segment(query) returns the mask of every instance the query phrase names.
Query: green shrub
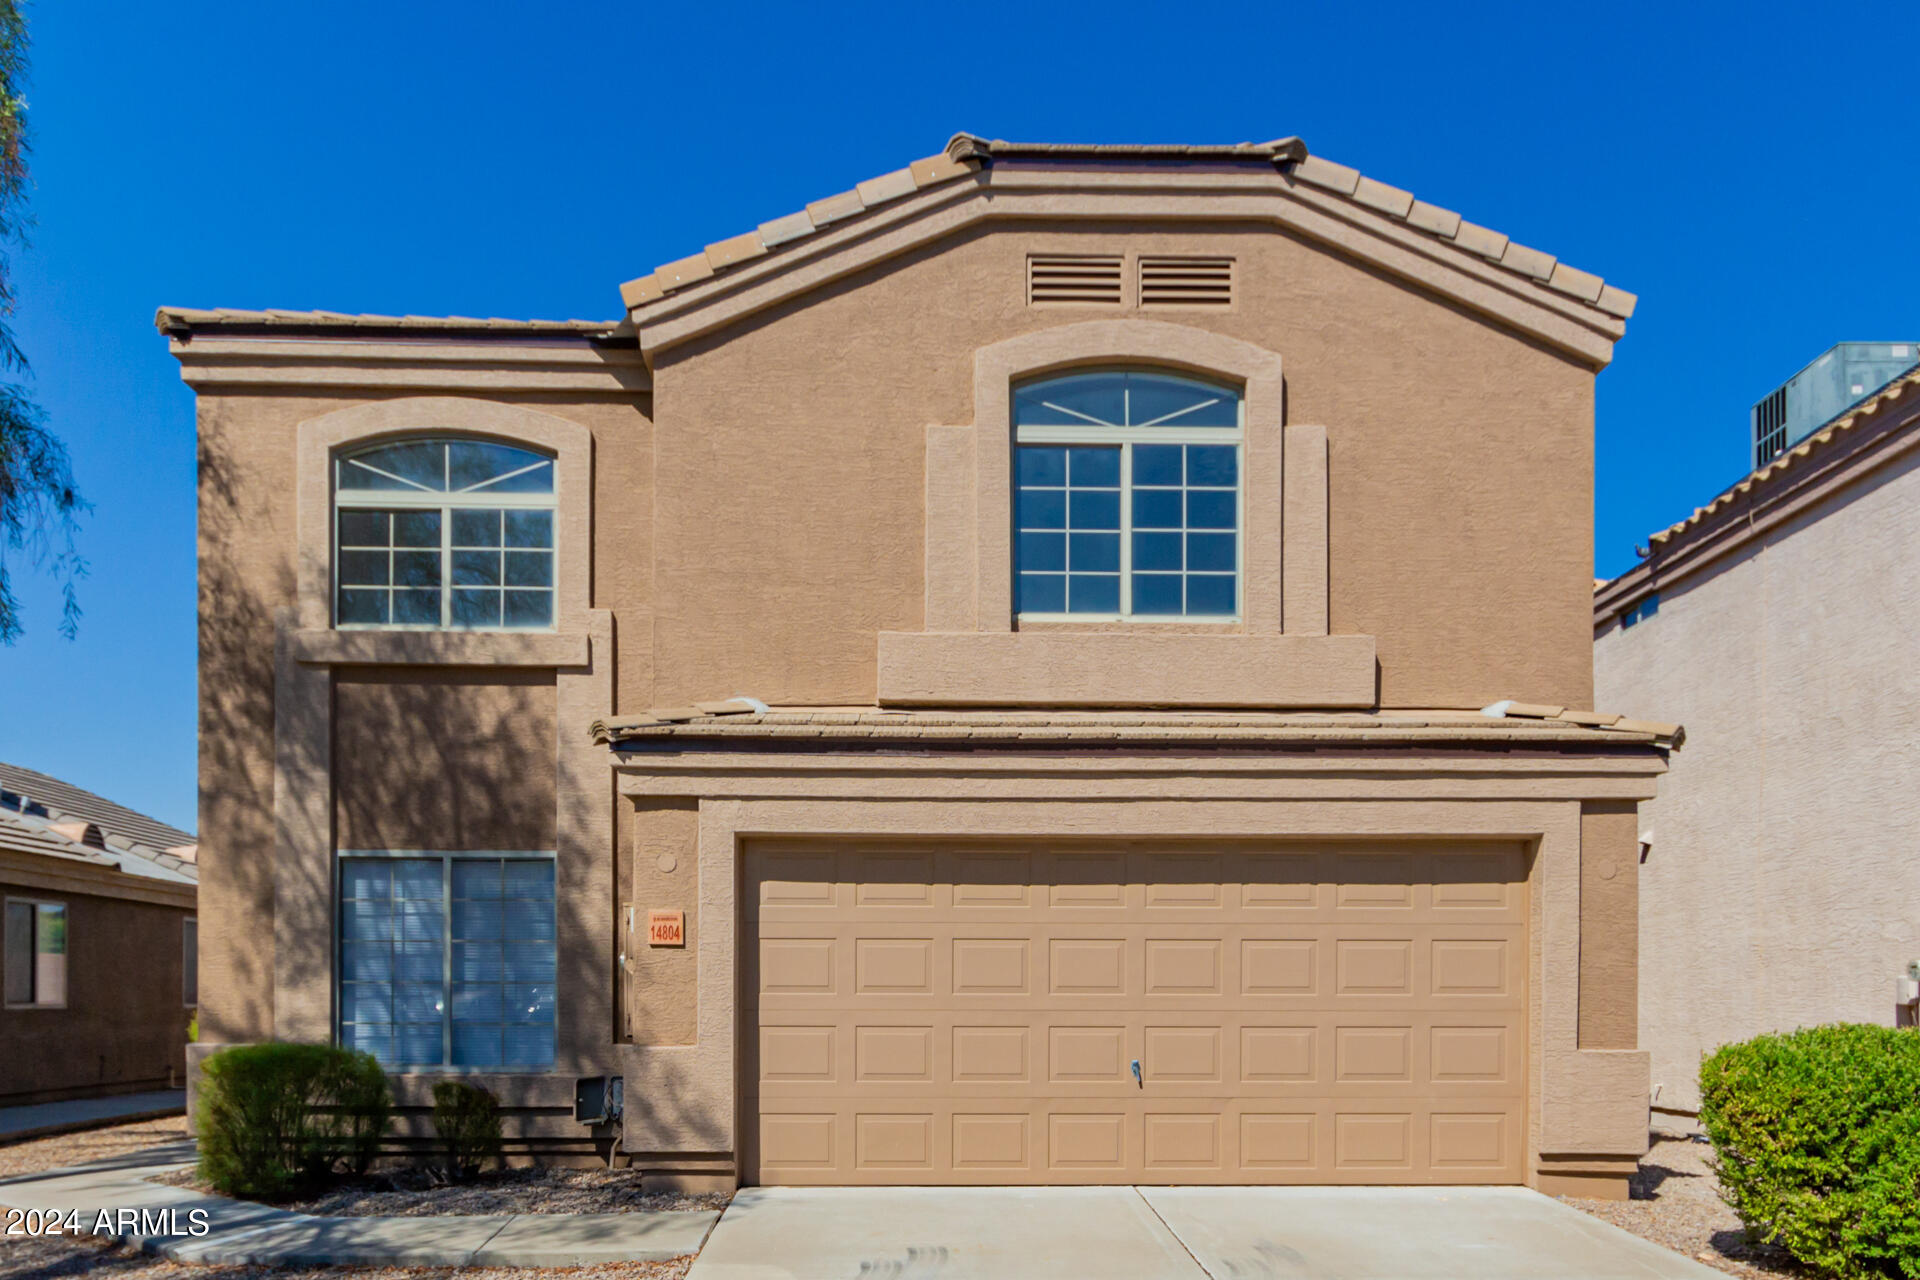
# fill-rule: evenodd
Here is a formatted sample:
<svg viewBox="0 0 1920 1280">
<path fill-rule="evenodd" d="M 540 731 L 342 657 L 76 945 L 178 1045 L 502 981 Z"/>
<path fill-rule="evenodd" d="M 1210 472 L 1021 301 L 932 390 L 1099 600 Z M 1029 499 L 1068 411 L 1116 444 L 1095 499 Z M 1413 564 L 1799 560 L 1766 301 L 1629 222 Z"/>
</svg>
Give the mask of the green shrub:
<svg viewBox="0 0 1920 1280">
<path fill-rule="evenodd" d="M 487 1164 L 499 1165 L 502 1152 L 502 1130 L 497 1100 L 486 1090 L 460 1081 L 443 1081 L 434 1084 L 432 1120 L 435 1130 L 447 1154 L 446 1171 L 450 1179 L 459 1181 L 470 1180 Z"/>
<path fill-rule="evenodd" d="M 320 1045 L 262 1044 L 225 1049 L 204 1059 L 195 1116 L 201 1177 L 220 1192 L 258 1198 L 271 1198 L 308 1190 L 341 1170 L 363 1174 L 377 1154 L 391 1114 L 391 1091 L 379 1064 L 367 1053 Z"/>
<path fill-rule="evenodd" d="M 1767 1036 L 1720 1048 L 1701 1067 L 1702 1123 L 1716 1150 L 1715 1166 L 1726 1198 L 1755 1239 L 1778 1244 L 1815 1273 L 1842 1278 L 1895 1277 L 1920 1280 L 1920 1031 L 1844 1023 Z"/>
</svg>

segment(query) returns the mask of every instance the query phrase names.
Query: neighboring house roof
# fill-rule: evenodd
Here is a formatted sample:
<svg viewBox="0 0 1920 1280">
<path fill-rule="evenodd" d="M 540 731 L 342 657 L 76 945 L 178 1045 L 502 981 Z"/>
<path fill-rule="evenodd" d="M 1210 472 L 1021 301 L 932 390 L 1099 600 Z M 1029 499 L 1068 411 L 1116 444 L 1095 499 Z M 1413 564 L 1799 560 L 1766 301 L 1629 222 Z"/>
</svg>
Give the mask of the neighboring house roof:
<svg viewBox="0 0 1920 1280">
<path fill-rule="evenodd" d="M 943 151 L 767 222 L 752 231 L 708 245 L 702 253 L 668 263 L 622 286 L 622 299 L 636 312 L 671 294 L 818 233 L 836 223 L 925 190 L 970 176 L 997 162 L 1146 161 L 1181 162 L 1267 162 L 1291 181 L 1304 183 L 1508 270 L 1517 276 L 1623 320 L 1632 315 L 1637 296 L 1539 251 L 1512 241 L 1507 235 L 1466 221 L 1455 212 L 1416 199 L 1411 193 L 1362 175 L 1355 169 L 1310 154 L 1299 138 L 1218 146 L 1093 145 L 1007 142 L 958 133 Z"/>
<path fill-rule="evenodd" d="M 1920 445 L 1920 369 L 1903 376 L 1725 490 L 1683 520 L 1649 536 L 1646 560 L 1625 574 L 1595 587 L 1595 628 L 1599 628 L 1642 599 L 1777 527 L 1856 479 Z"/>
<path fill-rule="evenodd" d="M 162 849 L 192 845 L 196 842 L 193 834 L 126 807 L 97 794 L 36 771 L 0 762 L 0 792 L 9 792 L 49 809 L 96 824 L 108 835 Z M 0 800 L 0 806 L 20 813 L 19 804 L 6 805 Z"/>
<path fill-rule="evenodd" d="M 875 707 L 817 708 L 772 708 L 743 699 L 653 710 L 645 715 L 596 720 L 591 729 L 596 742 L 613 746 L 673 738 L 827 739 L 1035 742 L 1058 741 L 1167 744 L 1182 742 L 1284 742 L 1329 744 L 1639 745 L 1678 749 L 1685 737 L 1682 726 L 1535 704 L 1500 701 L 1480 711 L 1443 710 L 1370 713 L 894 710 Z"/>
<path fill-rule="evenodd" d="M 632 336 L 625 319 L 604 321 L 570 320 L 524 320 L 455 316 L 439 317 L 341 313 L 330 311 L 203 309 L 162 306 L 155 315 L 155 325 L 163 335 L 179 335 L 212 329 L 235 330 L 298 330 L 303 332 L 366 331 L 497 334 L 520 336 L 582 336 L 600 338 Z"/>
<path fill-rule="evenodd" d="M 172 848 L 161 848 L 108 833 L 87 819 L 32 800 L 13 802 L 17 792 L 0 793 L 0 852 L 30 854 L 63 862 L 75 862 L 174 885 L 199 885 L 200 869 L 194 860 L 197 851 L 191 839 Z"/>
</svg>

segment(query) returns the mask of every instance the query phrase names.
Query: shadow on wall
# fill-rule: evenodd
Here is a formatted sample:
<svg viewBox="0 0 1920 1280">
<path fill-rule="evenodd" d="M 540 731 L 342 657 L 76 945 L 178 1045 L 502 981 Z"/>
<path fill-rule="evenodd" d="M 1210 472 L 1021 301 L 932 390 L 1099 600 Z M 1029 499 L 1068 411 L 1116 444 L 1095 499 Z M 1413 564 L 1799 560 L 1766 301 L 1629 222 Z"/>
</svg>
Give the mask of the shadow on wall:
<svg viewBox="0 0 1920 1280">
<path fill-rule="evenodd" d="M 556 850 L 556 695 L 553 671 L 498 668 L 336 667 L 330 697 L 281 699 L 279 712 L 291 719 L 275 748 L 275 619 L 291 621 L 297 593 L 295 569 L 278 549 L 292 544 L 292 511 L 262 500 L 263 484 L 234 464 L 217 408 L 203 410 L 200 468 L 200 787 L 202 962 L 201 1042 L 216 1044 L 270 1039 L 274 1028 L 276 844 L 327 849 L 538 852 Z M 600 1071 L 611 1053 L 611 868 L 607 851 L 587 851 L 593 856 L 560 858 L 556 899 L 561 1007 L 560 1064 L 597 1049 Z M 316 929 L 278 959 L 280 984 L 309 991 L 330 989 L 332 939 Z M 334 802 L 274 804 L 275 750 L 285 776 L 333 780 Z M 328 905 L 306 918 L 331 918 L 332 868 L 314 862 L 313 882 L 294 885 L 309 906 Z M 608 770 L 596 784 L 611 812 L 612 780 Z"/>
<path fill-rule="evenodd" d="M 270 553 L 276 525 L 290 544 L 292 508 L 271 509 L 257 497 L 249 498 L 241 476 L 220 444 L 225 429 L 216 410 L 203 406 L 197 460 L 199 480 L 198 577 L 199 707 L 200 959 L 202 970 L 199 1040 L 212 1043 L 243 1042 L 265 1037 L 272 1029 L 273 951 L 260 943 L 271 935 L 273 822 L 273 669 L 276 609 L 292 605 L 295 589 L 293 567 Z"/>
</svg>

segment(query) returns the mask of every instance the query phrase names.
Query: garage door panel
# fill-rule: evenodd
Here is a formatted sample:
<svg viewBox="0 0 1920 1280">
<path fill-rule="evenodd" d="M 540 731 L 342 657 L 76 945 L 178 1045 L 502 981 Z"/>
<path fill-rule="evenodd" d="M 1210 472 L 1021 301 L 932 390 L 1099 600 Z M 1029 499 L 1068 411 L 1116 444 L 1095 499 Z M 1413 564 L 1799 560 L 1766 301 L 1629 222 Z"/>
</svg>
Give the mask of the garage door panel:
<svg viewBox="0 0 1920 1280">
<path fill-rule="evenodd" d="M 1516 1182 L 1523 1178 L 1526 1028 L 1525 854 L 1517 848 L 1463 845 L 912 847 L 753 847 L 748 851 L 749 993 L 757 1029 L 750 1064 L 748 1176 L 775 1183 Z"/>
</svg>

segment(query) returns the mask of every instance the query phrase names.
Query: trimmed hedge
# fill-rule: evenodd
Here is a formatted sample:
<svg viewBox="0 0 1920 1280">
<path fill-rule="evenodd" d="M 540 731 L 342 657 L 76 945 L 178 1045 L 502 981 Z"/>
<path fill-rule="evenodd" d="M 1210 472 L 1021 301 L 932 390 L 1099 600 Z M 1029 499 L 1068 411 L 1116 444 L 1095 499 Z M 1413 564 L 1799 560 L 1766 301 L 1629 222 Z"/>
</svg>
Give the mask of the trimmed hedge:
<svg viewBox="0 0 1920 1280">
<path fill-rule="evenodd" d="M 205 1058 L 195 1113 L 200 1176 L 220 1192 L 255 1198 L 275 1198 L 308 1190 L 339 1172 L 364 1173 L 376 1156 L 392 1113 L 390 1084 L 375 1059 L 366 1053 L 322 1045 L 272 1043 L 228 1048 Z"/>
<path fill-rule="evenodd" d="M 493 1095 L 485 1089 L 460 1081 L 440 1081 L 433 1086 L 432 1122 L 437 1135 L 447 1152 L 446 1174 L 451 1181 L 471 1181 L 486 1164 L 498 1165 L 502 1158 L 502 1129 L 498 1104 Z"/>
<path fill-rule="evenodd" d="M 1723 1195 L 1756 1240 L 1777 1244 L 1818 1274 L 1853 1280 L 1878 1276 L 1920 1280 L 1920 1032 L 1859 1024 L 1839 1024 L 1765 1036 L 1720 1048 L 1703 1062 L 1700 1074 L 1702 1123 L 1714 1146 Z"/>
</svg>

